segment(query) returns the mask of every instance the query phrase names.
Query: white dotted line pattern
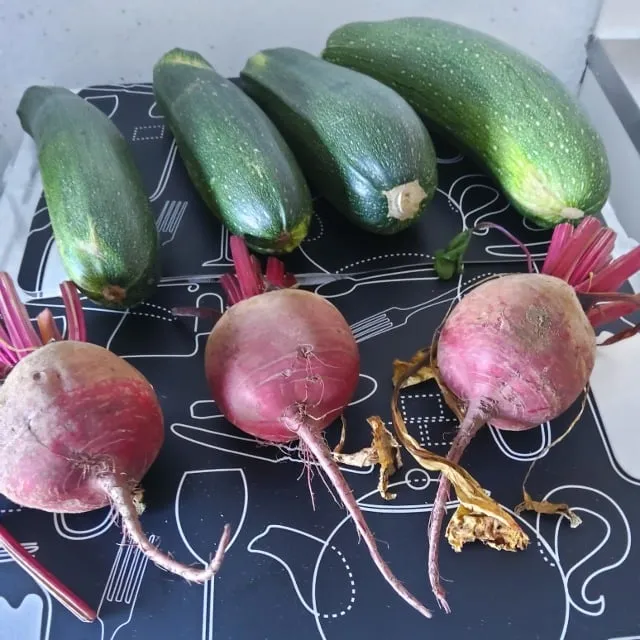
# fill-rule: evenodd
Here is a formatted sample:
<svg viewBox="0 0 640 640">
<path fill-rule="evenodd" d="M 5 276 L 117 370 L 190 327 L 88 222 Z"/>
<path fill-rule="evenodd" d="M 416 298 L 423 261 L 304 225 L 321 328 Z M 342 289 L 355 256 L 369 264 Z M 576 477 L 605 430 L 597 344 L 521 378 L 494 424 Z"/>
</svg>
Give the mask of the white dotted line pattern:
<svg viewBox="0 0 640 640">
<path fill-rule="evenodd" d="M 137 311 L 129 311 L 129 315 L 136 316 L 145 317 L 163 320 L 169 322 L 173 322 L 174 318 L 169 309 L 161 305 L 156 304 L 148 302 L 143 302 L 142 305 L 156 309 L 166 314 L 165 317 L 154 313 Z"/>
<path fill-rule="evenodd" d="M 447 196 L 447 203 L 450 208 L 454 213 L 458 213 L 458 210 L 456 206 L 455 207 L 449 196 Z"/>
<path fill-rule="evenodd" d="M 438 416 L 430 416 L 412 417 L 406 418 L 405 422 L 412 424 L 435 423 L 454 422 L 457 421 L 453 418 L 443 416 L 445 415 Z"/>
<path fill-rule="evenodd" d="M 130 311 L 130 315 L 135 316 L 147 317 L 152 318 L 163 320 L 168 322 L 172 322 L 174 317 L 170 317 L 170 318 L 151 313 L 139 312 L 134 311 Z"/>
<path fill-rule="evenodd" d="M 148 302 L 142 302 L 143 305 L 161 310 L 162 311 L 167 312 L 169 311 L 167 307 Z"/>
<path fill-rule="evenodd" d="M 349 603 L 346 608 L 338 613 L 326 614 L 322 614 L 323 619 L 327 619 L 331 618 L 335 619 L 341 616 L 343 616 L 352 609 L 355 602 L 355 597 L 356 591 L 352 573 L 349 565 L 346 560 L 343 553 L 333 545 L 329 547 L 336 553 L 343 563 L 349 579 L 351 591 Z"/>
<path fill-rule="evenodd" d="M 305 238 L 305 243 L 313 242 L 321 238 L 324 234 L 324 225 L 321 217 L 315 214 L 314 219 L 318 223 L 320 228 L 318 233 L 314 236 Z"/>
<path fill-rule="evenodd" d="M 437 393 L 415 393 L 405 395 L 400 397 L 401 411 L 405 418 L 407 424 L 417 425 L 421 444 L 426 448 L 430 448 L 434 446 L 450 446 L 451 442 L 441 441 L 432 442 L 429 430 L 429 424 L 436 424 L 453 423 L 458 422 L 453 418 L 447 417 L 444 412 L 444 407 L 441 396 Z M 434 398 L 438 401 L 439 415 L 415 416 L 407 416 L 406 404 L 406 400 L 413 399 L 432 399 Z"/>
<path fill-rule="evenodd" d="M 165 125 L 157 125 L 142 125 L 134 127 L 132 138 L 133 141 L 138 141 L 159 140 L 163 138 L 165 130 Z M 146 130 L 159 130 L 160 130 L 159 134 L 153 135 L 139 135 L 137 131 Z"/>
<path fill-rule="evenodd" d="M 0 509 L 0 514 L 3 514 L 18 513 L 20 512 L 24 509 L 20 508 L 13 508 L 9 509 Z"/>
<path fill-rule="evenodd" d="M 420 257 L 428 259 L 434 257 L 429 254 L 417 252 L 399 252 L 395 253 L 384 254 L 380 256 L 369 257 L 358 260 L 337 270 L 336 273 L 339 273 L 356 266 L 378 260 L 397 257 Z"/>
<path fill-rule="evenodd" d="M 550 565 L 548 566 L 555 567 L 555 563 L 550 561 L 550 559 L 546 553 L 540 541 L 537 541 L 537 545 L 539 549 L 538 549 L 543 558 L 544 561 Z"/>
</svg>

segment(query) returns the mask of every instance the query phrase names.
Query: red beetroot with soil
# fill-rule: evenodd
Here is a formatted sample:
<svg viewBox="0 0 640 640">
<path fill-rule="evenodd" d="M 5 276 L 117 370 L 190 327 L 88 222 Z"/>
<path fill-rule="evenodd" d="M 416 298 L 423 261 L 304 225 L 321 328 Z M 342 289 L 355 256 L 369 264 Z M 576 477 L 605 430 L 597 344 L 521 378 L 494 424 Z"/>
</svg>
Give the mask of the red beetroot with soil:
<svg viewBox="0 0 640 640">
<path fill-rule="evenodd" d="M 594 366 L 596 351 L 595 327 L 614 320 L 638 308 L 637 296 L 615 292 L 640 266 L 640 247 L 616 260 L 610 259 L 616 233 L 601 225 L 597 218 L 587 218 L 574 229 L 569 223 L 556 226 L 541 274 L 534 273 L 505 275 L 482 283 L 463 297 L 446 319 L 437 338 L 437 364 L 441 381 L 460 401 L 464 409 L 464 416 L 447 456 L 451 462 L 458 463 L 466 447 L 481 427 L 488 424 L 500 429 L 526 430 L 557 418 L 573 404 L 587 385 Z M 429 525 L 429 575 L 432 588 L 441 606 L 450 612 L 438 572 L 438 540 L 445 513 L 450 483 L 442 474 Z M 619 337 L 630 335 L 633 331 L 624 331 Z"/>
<path fill-rule="evenodd" d="M 275 258 L 269 258 L 264 279 L 258 261 L 249 254 L 244 242 L 234 236 L 230 241 L 237 275 L 223 277 L 222 284 L 231 305 L 214 327 L 207 341 L 205 362 L 206 374 L 213 398 L 226 419 L 240 429 L 263 441 L 275 444 L 299 439 L 302 447 L 315 459 L 334 487 L 351 516 L 375 563 L 383 576 L 401 597 L 427 618 L 432 614 L 398 581 L 384 561 L 358 504 L 330 452 L 323 436 L 323 430 L 341 415 L 355 393 L 359 378 L 359 351 L 348 324 L 338 309 L 325 299 L 311 292 L 289 288 L 294 282 L 292 276 L 285 274 L 283 264 Z"/>
<path fill-rule="evenodd" d="M 163 414 L 153 387 L 137 369 L 107 349 L 87 342 L 83 313 L 77 290 L 71 283 L 63 283 L 61 288 L 67 313 L 68 341 L 62 338 L 48 309 L 36 318 L 40 335 L 35 330 L 9 276 L 0 272 L 0 358 L 3 362 L 5 379 L 0 387 L 0 492 L 18 505 L 58 513 L 82 513 L 113 504 L 130 539 L 157 565 L 190 581 L 202 582 L 211 578 L 219 569 L 231 532 L 226 526 L 215 558 L 206 568 L 198 568 L 185 565 L 162 552 L 150 542 L 142 530 L 133 496 L 141 480 L 157 457 L 164 440 Z M 83 608 L 67 594 L 63 603 L 76 611 Z M 51 584 L 53 594 L 60 598 L 63 585 Z M 12 546 L 11 539 L 0 532 L 0 544 Z M 33 564 L 25 568 L 36 574 Z"/>
</svg>

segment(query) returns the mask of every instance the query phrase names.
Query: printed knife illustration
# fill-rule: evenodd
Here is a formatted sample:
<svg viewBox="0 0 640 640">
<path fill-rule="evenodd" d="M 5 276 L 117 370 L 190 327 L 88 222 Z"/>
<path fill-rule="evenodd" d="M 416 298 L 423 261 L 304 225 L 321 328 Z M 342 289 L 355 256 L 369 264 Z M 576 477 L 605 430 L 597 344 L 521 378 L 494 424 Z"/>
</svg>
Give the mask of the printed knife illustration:
<svg viewBox="0 0 640 640">
<path fill-rule="evenodd" d="M 299 285 L 306 286 L 321 285 L 329 282 L 379 276 L 383 274 L 391 274 L 404 275 L 414 269 L 432 269 L 432 265 L 428 263 L 413 263 L 411 264 L 372 269 L 364 271 L 337 273 L 333 272 L 308 272 L 294 274 Z M 220 281 L 221 277 L 230 271 L 223 271 L 218 273 L 162 277 L 159 284 L 214 284 Z"/>
</svg>

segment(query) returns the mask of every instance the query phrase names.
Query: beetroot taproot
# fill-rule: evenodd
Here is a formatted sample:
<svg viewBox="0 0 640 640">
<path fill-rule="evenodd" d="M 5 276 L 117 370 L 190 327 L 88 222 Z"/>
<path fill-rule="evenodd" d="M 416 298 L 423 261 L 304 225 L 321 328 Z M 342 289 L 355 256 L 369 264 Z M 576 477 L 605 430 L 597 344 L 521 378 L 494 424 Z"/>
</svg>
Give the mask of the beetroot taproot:
<svg viewBox="0 0 640 640">
<path fill-rule="evenodd" d="M 355 393 L 359 378 L 359 351 L 348 323 L 335 306 L 315 293 L 288 287 L 295 282 L 275 257 L 269 258 L 264 279 L 259 264 L 248 252 L 243 240 L 234 236 L 230 242 L 237 275 L 228 274 L 221 281 L 231 305 L 216 323 L 207 341 L 205 356 L 205 370 L 213 399 L 227 420 L 243 431 L 266 443 L 275 444 L 299 440 L 304 454 L 316 461 L 331 483 L 351 516 L 379 571 L 398 594 L 425 617 L 432 614 L 401 584 L 384 561 L 355 498 L 330 452 L 322 431 L 341 415 Z"/>
<path fill-rule="evenodd" d="M 134 494 L 141 480 L 157 457 L 164 440 L 163 414 L 153 386 L 135 367 L 105 348 L 87 342 L 83 314 L 77 289 L 67 281 L 61 287 L 67 314 L 68 340 L 63 340 L 48 309 L 37 317 L 40 336 L 33 327 L 8 274 L 0 273 L 0 341 L 6 376 L 0 388 L 0 493 L 21 506 L 57 513 L 81 513 L 113 505 L 121 517 L 122 525 L 132 541 L 157 565 L 190 581 L 201 582 L 208 580 L 218 571 L 230 536 L 229 526 L 225 528 L 214 559 L 204 569 L 186 565 L 165 554 L 150 542 L 140 526 Z"/>
</svg>

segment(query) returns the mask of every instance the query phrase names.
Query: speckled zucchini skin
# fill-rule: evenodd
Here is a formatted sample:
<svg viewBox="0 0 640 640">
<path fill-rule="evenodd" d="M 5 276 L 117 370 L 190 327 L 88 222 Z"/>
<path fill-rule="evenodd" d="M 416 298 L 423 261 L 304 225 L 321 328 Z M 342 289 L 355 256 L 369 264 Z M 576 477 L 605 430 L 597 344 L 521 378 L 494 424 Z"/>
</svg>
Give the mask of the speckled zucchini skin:
<svg viewBox="0 0 640 640">
<path fill-rule="evenodd" d="M 436 155 L 429 133 L 417 114 L 403 98 L 383 84 L 365 75 L 325 61 L 302 50 L 282 47 L 262 51 L 251 57 L 240 74 L 242 88 L 256 101 L 278 128 L 293 151 L 310 185 L 339 211 L 355 224 L 373 234 L 394 234 L 416 223 L 425 211 L 435 192 L 437 177 Z M 397 186 L 418 182 L 417 201 L 403 220 L 391 215 L 388 194 Z"/>
<path fill-rule="evenodd" d="M 324 59 L 370 75 L 393 88 L 439 129 L 453 137 L 461 148 L 475 157 L 493 174 L 516 209 L 542 227 L 548 227 L 565 220 L 599 212 L 608 197 L 610 186 L 610 170 L 603 142 L 576 100 L 553 74 L 528 56 L 488 35 L 456 24 L 429 18 L 411 17 L 390 20 L 349 23 L 331 32 L 322 55 Z"/>
<path fill-rule="evenodd" d="M 206 60 L 196 52 L 176 48 L 164 54 L 153 68 L 153 87 L 158 106 L 175 138 L 178 149 L 192 182 L 208 207 L 234 235 L 242 236 L 249 247 L 257 252 L 265 254 L 292 252 L 307 235 L 313 210 L 309 189 L 295 158 L 275 126 L 251 99 L 230 81 L 218 74 Z"/>
<path fill-rule="evenodd" d="M 32 86 L 25 91 L 16 111 L 23 129 L 35 142 L 44 192 L 55 241 L 68 277 L 93 301 L 105 307 L 123 309 L 134 305 L 152 294 L 159 278 L 158 236 L 152 210 L 139 173 L 128 145 L 118 129 L 104 113 L 75 93 L 62 87 Z"/>
</svg>

